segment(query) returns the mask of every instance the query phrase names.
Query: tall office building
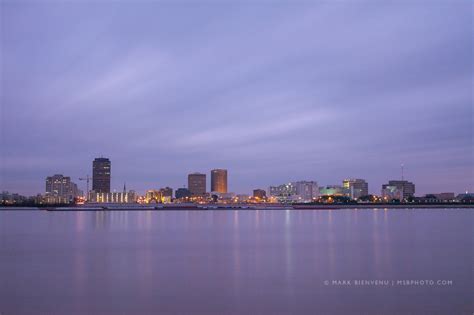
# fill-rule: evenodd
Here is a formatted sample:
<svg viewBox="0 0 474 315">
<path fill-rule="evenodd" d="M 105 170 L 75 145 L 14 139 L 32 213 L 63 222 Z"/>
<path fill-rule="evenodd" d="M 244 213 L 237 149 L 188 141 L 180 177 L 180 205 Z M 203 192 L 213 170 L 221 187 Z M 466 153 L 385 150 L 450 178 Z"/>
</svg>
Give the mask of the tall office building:
<svg viewBox="0 0 474 315">
<path fill-rule="evenodd" d="M 368 183 L 363 179 L 346 179 L 344 180 L 343 181 L 343 187 L 345 191 L 345 192 L 349 197 L 353 199 L 357 199 L 363 196 L 367 196 L 368 194 Z"/>
<path fill-rule="evenodd" d="M 93 163 L 92 190 L 98 193 L 110 193 L 111 173 L 111 163 L 109 159 L 101 157 L 94 159 Z"/>
<path fill-rule="evenodd" d="M 215 170 L 211 170 L 211 192 L 226 193 L 227 193 L 227 170 L 225 169 L 213 169 Z"/>
<path fill-rule="evenodd" d="M 386 190 L 386 189 L 394 187 L 398 189 L 401 193 L 401 199 L 405 199 L 409 197 L 413 197 L 415 193 L 415 185 L 411 182 L 409 182 L 405 180 L 390 180 L 388 184 L 386 184 L 382 185 L 382 196 Z"/>
<path fill-rule="evenodd" d="M 195 196 L 204 195 L 206 192 L 206 175 L 201 173 L 194 173 L 188 175 L 188 190 L 190 191 L 191 195 Z"/>
</svg>

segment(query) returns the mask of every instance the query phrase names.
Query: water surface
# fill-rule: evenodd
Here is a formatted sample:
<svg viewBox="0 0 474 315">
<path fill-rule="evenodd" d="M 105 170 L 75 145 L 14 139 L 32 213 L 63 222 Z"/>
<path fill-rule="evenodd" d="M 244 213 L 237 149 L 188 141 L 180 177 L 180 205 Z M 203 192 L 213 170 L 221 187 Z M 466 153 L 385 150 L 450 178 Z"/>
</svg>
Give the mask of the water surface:
<svg viewBox="0 0 474 315">
<path fill-rule="evenodd" d="M 473 235 L 474 211 L 467 209 L 398 209 L 382 210 L 361 209 L 357 210 L 287 210 L 149 211 L 50 212 L 42 211 L 0 211 L 0 314 L 256 314 L 472 314 L 474 310 L 472 301 Z M 378 284 L 355 285 L 355 280 L 364 281 L 380 280 Z"/>
</svg>

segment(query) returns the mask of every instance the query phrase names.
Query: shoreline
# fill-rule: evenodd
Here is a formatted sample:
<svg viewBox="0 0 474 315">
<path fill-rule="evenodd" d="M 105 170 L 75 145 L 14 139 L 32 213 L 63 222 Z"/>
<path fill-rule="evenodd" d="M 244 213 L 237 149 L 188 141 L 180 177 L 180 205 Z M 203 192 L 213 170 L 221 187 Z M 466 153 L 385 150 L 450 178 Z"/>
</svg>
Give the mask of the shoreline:
<svg viewBox="0 0 474 315">
<path fill-rule="evenodd" d="M 250 210 L 333 210 L 384 209 L 474 209 L 474 204 L 333 204 L 329 205 L 325 204 L 317 205 L 286 205 L 282 204 L 262 205 L 249 205 L 245 204 L 225 205 L 207 204 L 193 205 L 180 205 L 166 204 L 162 205 L 110 204 L 101 205 L 95 204 L 89 205 L 74 206 L 28 207 L 22 207 L 0 206 L 0 211 L 22 211 L 33 210 L 56 211 L 188 211 L 239 210 L 243 211 Z"/>
</svg>

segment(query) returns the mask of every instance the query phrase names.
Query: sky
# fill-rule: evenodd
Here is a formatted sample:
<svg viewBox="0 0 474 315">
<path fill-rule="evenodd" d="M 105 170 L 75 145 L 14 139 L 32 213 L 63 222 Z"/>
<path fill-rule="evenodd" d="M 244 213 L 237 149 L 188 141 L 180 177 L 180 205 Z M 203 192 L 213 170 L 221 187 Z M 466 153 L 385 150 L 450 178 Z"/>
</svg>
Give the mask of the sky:
<svg viewBox="0 0 474 315">
<path fill-rule="evenodd" d="M 343 178 L 362 178 L 368 180 L 370 192 L 380 194 L 381 185 L 392 179 L 399 179 L 403 162 L 405 178 L 416 184 L 416 194 L 474 191 L 473 99 L 473 5 L 471 1 L 291 1 L 257 1 L 138 1 L 50 1 L 1 1 L 1 42 L 0 128 L 1 136 L 0 189 L 30 195 L 44 192 L 44 177 L 59 173 L 69 176 L 85 190 L 85 183 L 76 179 L 92 173 L 92 160 L 103 155 L 112 161 L 112 189 L 121 190 L 124 184 L 138 192 L 168 186 L 178 188 L 187 185 L 187 173 L 202 172 L 209 176 L 212 168 L 228 168 L 230 191 L 240 193 L 297 180 L 315 180 L 321 185 L 341 184 Z"/>
</svg>

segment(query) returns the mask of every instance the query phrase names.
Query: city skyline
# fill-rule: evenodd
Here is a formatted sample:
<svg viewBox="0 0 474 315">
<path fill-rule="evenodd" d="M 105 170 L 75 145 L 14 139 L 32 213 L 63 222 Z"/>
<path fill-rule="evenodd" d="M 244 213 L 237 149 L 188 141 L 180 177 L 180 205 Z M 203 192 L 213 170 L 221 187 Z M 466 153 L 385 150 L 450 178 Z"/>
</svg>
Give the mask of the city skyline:
<svg viewBox="0 0 474 315">
<path fill-rule="evenodd" d="M 364 197 L 369 195 L 368 184 L 364 179 L 346 178 L 342 180 L 342 185 L 329 185 L 319 187 L 317 182 L 313 181 L 300 180 L 282 184 L 278 186 L 270 185 L 264 191 L 268 191 L 269 195 L 280 196 L 284 195 L 288 196 L 295 195 L 301 200 L 308 201 L 325 194 L 320 189 L 331 191 L 328 195 L 341 194 L 345 195 L 353 199 Z M 206 173 L 195 172 L 188 174 L 188 186 L 178 187 L 174 189 L 184 189 L 188 191 L 191 196 L 203 196 L 210 193 L 227 194 L 228 180 L 228 169 L 210 169 L 210 186 L 207 185 L 207 177 Z M 111 190 L 111 162 L 109 158 L 101 156 L 100 158 L 94 158 L 92 165 L 92 188 L 90 191 L 86 188 L 86 197 L 90 192 L 97 193 L 106 193 L 117 192 L 116 189 Z M 399 200 L 415 195 L 415 185 L 411 182 L 404 180 L 404 166 L 402 163 L 401 168 L 401 179 L 395 180 L 389 180 L 389 184 L 382 184 L 381 195 L 391 196 L 395 194 L 407 194 L 403 196 L 397 195 Z M 46 193 L 52 193 L 53 181 L 55 180 L 62 183 L 64 178 L 68 184 L 65 186 L 68 191 L 70 184 L 74 185 L 78 191 L 77 185 L 71 181 L 70 177 L 65 177 L 61 174 L 46 177 Z M 156 193 L 158 190 L 154 187 L 146 189 L 146 195 L 150 192 Z M 124 182 L 123 190 L 123 194 L 127 194 L 126 185 Z M 259 188 L 252 189 L 254 196 L 256 191 L 263 190 Z M 168 195 L 172 196 L 172 189 L 168 186 L 165 187 L 171 191 Z M 90 179 L 87 174 L 86 178 L 79 178 L 79 180 L 86 180 Z M 63 193 L 56 191 L 56 195 L 62 196 Z M 89 187 L 88 181 L 85 187 Z M 289 193 L 288 188 L 293 192 Z M 378 195 L 376 192 L 372 195 Z M 136 190 L 132 190 L 134 194 Z M 75 194 L 78 196 L 82 194 Z"/>
<path fill-rule="evenodd" d="M 380 194 L 379 188 L 389 180 L 400 178 L 400 164 L 405 164 L 405 177 L 417 184 L 417 194 L 450 191 L 458 193 L 474 190 L 474 160 L 472 136 L 472 4 L 460 1 L 449 5 L 417 1 L 403 4 L 366 2 L 355 5 L 346 3 L 252 4 L 176 4 L 163 7 L 152 2 L 128 3 L 1 3 L 2 39 L 0 189 L 31 195 L 43 190 L 45 176 L 65 174 L 75 181 L 91 174 L 89 161 L 102 154 L 113 161 L 112 189 L 120 190 L 123 183 L 139 192 L 155 186 L 183 187 L 188 173 L 222 167 L 231 171 L 229 191 L 247 192 L 274 184 L 300 180 L 315 180 L 324 185 L 339 184 L 344 178 L 364 178 L 369 184 L 369 192 Z"/>
</svg>

